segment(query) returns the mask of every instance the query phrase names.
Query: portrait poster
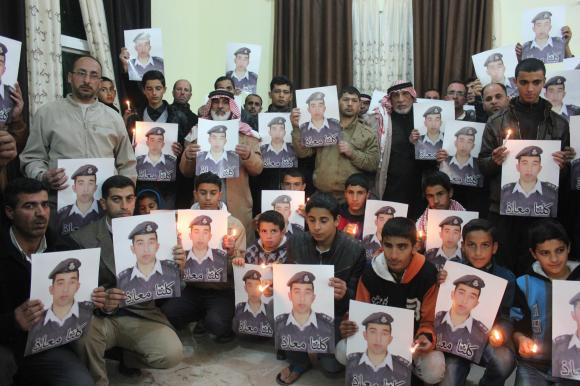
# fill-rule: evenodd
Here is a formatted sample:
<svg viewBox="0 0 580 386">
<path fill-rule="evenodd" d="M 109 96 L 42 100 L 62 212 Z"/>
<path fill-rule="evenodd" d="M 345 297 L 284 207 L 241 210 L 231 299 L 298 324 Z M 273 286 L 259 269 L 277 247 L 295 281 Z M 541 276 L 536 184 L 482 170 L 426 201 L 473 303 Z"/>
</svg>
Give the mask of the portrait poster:
<svg viewBox="0 0 580 386">
<path fill-rule="evenodd" d="M 149 181 L 170 182 L 175 181 L 177 164 L 177 159 L 172 150 L 173 143 L 177 142 L 178 136 L 178 124 L 174 123 L 146 122 L 136 121 L 136 127 L 135 154 L 137 162 L 136 167 L 139 181 Z"/>
<path fill-rule="evenodd" d="M 153 214 L 116 218 L 112 220 L 113 243 L 117 278 L 117 288 L 124 290 L 127 296 L 125 302 L 127 306 L 147 301 L 164 298 L 179 297 L 181 293 L 180 279 L 181 273 L 178 264 L 173 257 L 173 249 L 177 244 L 177 236 L 175 216 L 171 211 Z"/>
<path fill-rule="evenodd" d="M 437 299 L 434 324 L 436 336 L 437 350 L 462 357 L 475 363 L 479 363 L 485 347 L 507 285 L 507 280 L 461 263 L 448 261 L 443 268 L 447 271 L 447 277 L 444 283 L 440 285 Z"/>
<path fill-rule="evenodd" d="M 14 106 L 14 102 L 11 97 L 11 93 L 17 81 L 21 50 L 21 42 L 0 35 L 0 86 L 2 95 L 0 95 L 0 124 L 1 124 L 11 121 L 11 113 Z"/>
<path fill-rule="evenodd" d="M 336 86 L 327 86 L 307 89 L 296 90 L 296 105 L 300 110 L 300 114 L 299 125 L 302 145 L 306 147 L 319 147 L 337 145 L 341 131 L 338 98 L 337 90 Z"/>
<path fill-rule="evenodd" d="M 128 64 L 128 72 L 129 80 L 136 81 L 141 81 L 144 74 L 149 71 L 156 70 L 164 73 L 164 65 L 163 44 L 162 33 L 160 29 L 156 28 L 143 29 L 125 30 L 124 35 L 125 48 L 129 51 L 130 57 Z"/>
<path fill-rule="evenodd" d="M 458 211 L 448 210 L 428 209 L 426 248 L 425 257 L 430 262 L 440 271 L 448 260 L 453 259 L 462 259 L 461 249 L 462 233 L 463 226 L 470 221 L 479 217 L 478 212 L 468 211 Z"/>
<path fill-rule="evenodd" d="M 508 96 L 511 97 L 517 94 L 517 89 L 515 79 L 515 69 L 518 63 L 513 44 L 496 48 L 473 55 L 472 60 L 477 76 L 483 86 L 492 83 L 498 83 L 502 84 L 506 87 Z"/>
<path fill-rule="evenodd" d="M 239 120 L 216 121 L 203 119 L 198 119 L 198 135 L 197 142 L 201 148 L 196 157 L 196 175 L 208 172 L 214 173 L 221 178 L 236 178 L 239 176 L 240 158 L 235 149 L 239 141 Z"/>
<path fill-rule="evenodd" d="M 570 176 L 572 190 L 580 190 L 580 116 L 571 116 L 570 119 L 570 146 L 576 150 L 576 154 L 574 158 L 571 162 L 571 178 Z"/>
<path fill-rule="evenodd" d="M 261 139 L 260 148 L 263 160 L 264 168 L 294 168 L 298 167 L 298 161 L 292 143 L 292 127 L 289 113 L 259 113 L 258 118 L 259 132 Z"/>
<path fill-rule="evenodd" d="M 371 96 L 371 100 L 368 111 L 368 114 L 372 114 L 375 108 L 379 107 L 382 99 L 387 95 L 386 92 L 378 90 L 374 90 Z"/>
<path fill-rule="evenodd" d="M 455 119 L 454 101 L 432 100 L 425 100 L 425 102 L 418 103 L 414 103 L 413 110 L 415 129 L 419 131 L 420 136 L 415 145 L 415 158 L 419 160 L 435 160 L 437 151 L 442 148 L 444 135 L 447 123 Z"/>
<path fill-rule="evenodd" d="M 552 104 L 552 111 L 556 112 L 569 121 L 570 117 L 580 115 L 580 71 L 576 70 L 568 70 L 566 71 L 549 71 L 546 75 L 546 80 L 541 95 Z"/>
<path fill-rule="evenodd" d="M 235 294 L 235 309 L 233 323 L 233 329 L 236 334 L 247 335 L 254 335 L 266 337 L 273 337 L 274 333 L 273 302 L 271 301 L 273 292 L 273 274 L 271 265 L 262 265 L 246 264 L 242 267 L 238 266 L 233 267 Z M 269 293 L 269 297 L 264 295 Z"/>
<path fill-rule="evenodd" d="M 189 282 L 226 282 L 228 267 L 230 263 L 226 252 L 223 247 L 223 239 L 228 233 L 228 212 L 223 210 L 177 210 L 177 227 L 186 255 L 186 260 L 183 275 L 184 281 Z"/>
<path fill-rule="evenodd" d="M 304 231 L 304 219 L 298 212 L 298 210 L 301 205 L 305 205 L 305 191 L 281 190 L 263 190 L 262 193 L 261 211 L 274 210 L 282 214 L 287 224 L 287 231 L 291 233 L 298 231 Z"/>
<path fill-rule="evenodd" d="M 508 140 L 503 143 L 508 151 L 507 157 L 502 166 L 500 206 L 500 215 L 535 217 L 557 217 L 559 175 L 560 169 L 551 155 L 561 149 L 561 142 L 549 140 Z"/>
<path fill-rule="evenodd" d="M 382 239 L 381 234 L 384 224 L 394 217 L 406 217 L 408 210 L 408 204 L 388 201 L 376 200 L 367 200 L 365 208 L 362 244 L 365 250 L 367 260 L 370 260 L 382 252 Z"/>
<path fill-rule="evenodd" d="M 561 28 L 566 25 L 566 7 L 558 5 L 535 8 L 524 9 L 522 13 L 521 23 L 522 33 L 522 59 L 532 58 L 536 58 L 546 63 L 558 63 L 564 61 L 565 48 L 565 44 L 561 37 Z"/>
<path fill-rule="evenodd" d="M 483 187 L 484 178 L 479 168 L 477 158 L 481 148 L 483 134 L 485 127 L 484 123 L 458 121 L 453 121 L 447 122 L 446 133 L 443 140 L 443 149 L 447 151 L 448 155 L 448 159 L 440 163 L 440 170 L 447 174 L 453 184 L 474 187 Z"/>
<path fill-rule="evenodd" d="M 235 89 L 247 94 L 256 93 L 257 89 L 257 82 L 259 74 L 262 47 L 260 45 L 248 43 L 228 43 L 226 47 L 226 76 L 230 77 L 234 82 Z"/>
<path fill-rule="evenodd" d="M 94 248 L 59 252 L 31 254 L 31 287 L 30 300 L 40 300 L 45 307 L 40 321 L 35 324 L 28 333 L 25 355 L 32 355 L 56 347 L 67 344 L 80 338 L 86 330 L 92 318 L 94 307 L 91 296 L 94 289 L 98 287 L 98 278 L 100 255 L 100 248 Z"/>
<path fill-rule="evenodd" d="M 113 158 L 92 158 L 88 159 L 59 159 L 57 162 L 57 168 L 62 168 L 68 178 L 65 189 L 57 191 L 57 214 L 56 219 L 57 229 L 60 234 L 65 235 L 99 219 L 104 213 L 99 203 L 101 196 L 101 185 L 108 178 L 116 174 L 116 170 Z"/>
<path fill-rule="evenodd" d="M 373 385 L 388 385 L 411 386 L 412 350 L 414 334 L 414 311 L 406 309 L 379 305 L 350 300 L 349 309 L 349 320 L 357 324 L 358 332 L 347 339 L 346 386 Z"/>
<path fill-rule="evenodd" d="M 334 302 L 334 289 L 329 285 L 329 281 L 334 275 L 334 266 L 329 265 L 273 264 L 274 290 L 274 308 L 276 348 L 282 350 L 315 353 L 334 353 L 335 347 Z"/>
<path fill-rule="evenodd" d="M 580 380 L 580 282 L 576 281 L 560 280 L 552 280 L 552 375 L 558 378 L 572 379 L 578 381 Z"/>
</svg>

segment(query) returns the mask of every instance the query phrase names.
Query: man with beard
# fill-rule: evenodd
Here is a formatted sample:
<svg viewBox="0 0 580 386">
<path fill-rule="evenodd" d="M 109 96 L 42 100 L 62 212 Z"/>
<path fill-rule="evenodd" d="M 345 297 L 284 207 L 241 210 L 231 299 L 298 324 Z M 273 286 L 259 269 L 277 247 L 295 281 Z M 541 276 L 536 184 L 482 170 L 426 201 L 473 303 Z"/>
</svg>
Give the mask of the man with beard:
<svg viewBox="0 0 580 386">
<path fill-rule="evenodd" d="M 242 121 L 247 123 L 249 125 L 255 130 L 258 130 L 258 115 L 262 110 L 262 99 L 259 95 L 255 94 L 249 94 L 245 99 L 243 108 L 242 113 Z"/>
</svg>

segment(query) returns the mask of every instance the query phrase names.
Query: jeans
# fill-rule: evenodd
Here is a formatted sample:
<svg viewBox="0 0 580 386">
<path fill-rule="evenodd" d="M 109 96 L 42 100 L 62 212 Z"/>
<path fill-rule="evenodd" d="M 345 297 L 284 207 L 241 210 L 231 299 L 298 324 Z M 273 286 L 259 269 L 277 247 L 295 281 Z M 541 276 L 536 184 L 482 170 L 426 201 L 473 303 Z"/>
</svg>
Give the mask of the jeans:
<svg viewBox="0 0 580 386">
<path fill-rule="evenodd" d="M 524 362 L 520 361 L 517 368 L 515 386 L 567 386 L 578 385 L 578 381 L 575 381 L 552 377 L 551 375 L 551 371 L 543 372 L 539 370 L 531 365 Z"/>
</svg>

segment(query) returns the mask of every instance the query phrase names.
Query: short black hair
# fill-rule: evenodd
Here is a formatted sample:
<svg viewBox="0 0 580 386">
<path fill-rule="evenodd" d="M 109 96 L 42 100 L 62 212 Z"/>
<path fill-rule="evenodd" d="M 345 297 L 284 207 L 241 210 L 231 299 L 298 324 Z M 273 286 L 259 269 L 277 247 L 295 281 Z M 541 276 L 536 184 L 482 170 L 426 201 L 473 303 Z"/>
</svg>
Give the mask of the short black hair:
<svg viewBox="0 0 580 386">
<path fill-rule="evenodd" d="M 286 176 L 289 176 L 302 179 L 303 183 L 305 182 L 305 177 L 302 171 L 297 168 L 290 168 L 288 169 L 284 169 L 282 176 L 282 179 L 283 181 Z"/>
<path fill-rule="evenodd" d="M 426 189 L 433 186 L 440 185 L 449 192 L 452 190 L 452 185 L 449 176 L 443 172 L 437 170 L 425 175 L 422 181 L 422 190 L 425 194 Z"/>
<path fill-rule="evenodd" d="M 235 86 L 234 82 L 232 78 L 227 76 L 221 76 L 217 78 L 214 83 L 214 90 L 217 90 L 218 86 L 218 83 L 223 81 L 226 80 L 231 82 L 233 88 L 235 88 Z"/>
<path fill-rule="evenodd" d="M 363 188 L 368 192 L 370 188 L 369 180 L 367 176 L 365 174 L 361 173 L 355 173 L 351 175 L 350 175 L 345 182 L 345 190 L 350 186 L 359 186 Z"/>
<path fill-rule="evenodd" d="M 350 94 L 357 95 L 357 96 L 360 100 L 361 94 L 360 92 L 356 87 L 352 86 L 346 86 L 342 88 L 339 93 L 338 96 L 339 100 L 344 94 Z"/>
<path fill-rule="evenodd" d="M 159 80 L 162 84 L 164 88 L 166 84 L 165 78 L 163 73 L 157 70 L 150 70 L 145 73 L 142 78 L 141 84 L 143 89 L 145 88 L 147 81 L 152 80 Z"/>
<path fill-rule="evenodd" d="M 138 192 L 137 195 L 136 201 L 138 202 L 143 199 L 148 198 L 154 200 L 157 204 L 159 207 L 160 203 L 160 196 L 158 192 L 152 189 L 147 188 L 149 189 L 144 189 Z"/>
<path fill-rule="evenodd" d="M 132 187 L 135 194 L 135 184 L 132 179 L 128 177 L 120 175 L 115 175 L 106 179 L 103 183 L 101 187 L 102 198 L 106 200 L 109 197 L 110 191 L 113 188 L 121 189 L 127 187 Z"/>
<path fill-rule="evenodd" d="M 338 218 L 339 210 L 339 206 L 338 202 L 334 196 L 328 193 L 324 192 L 317 192 L 312 195 L 306 204 L 305 211 L 307 214 L 314 208 L 319 208 L 328 210 L 331 214 L 334 219 Z"/>
<path fill-rule="evenodd" d="M 13 180 L 8 184 L 4 192 L 5 206 L 12 208 L 16 208 L 18 201 L 18 195 L 23 194 L 33 194 L 38 193 L 45 190 L 48 194 L 48 188 L 41 182 L 35 179 L 21 177 Z"/>
<path fill-rule="evenodd" d="M 208 184 L 213 184 L 217 186 L 220 191 L 222 190 L 222 186 L 221 179 L 215 174 L 210 172 L 206 172 L 196 176 L 194 184 L 194 190 L 198 191 L 197 190 L 201 184 L 207 183 Z"/>
<path fill-rule="evenodd" d="M 260 95 L 254 93 L 247 95 L 247 96 L 244 101 L 244 106 L 246 102 L 249 97 L 258 97 L 260 100 L 261 105 L 263 102 L 263 101 Z"/>
<path fill-rule="evenodd" d="M 503 90 L 507 97 L 507 89 L 505 85 L 501 83 L 499 83 L 493 82 L 486 85 L 482 88 L 482 97 L 485 92 L 486 89 L 491 86 L 494 85 L 500 86 L 502 90 Z"/>
<path fill-rule="evenodd" d="M 490 235 L 493 242 L 497 241 L 496 229 L 493 223 L 486 219 L 472 219 L 467 223 L 463 226 L 462 233 L 462 239 L 465 240 L 467 235 L 472 232 L 478 231 L 482 231 Z"/>
<path fill-rule="evenodd" d="M 545 65 L 541 60 L 534 58 L 528 58 L 519 62 L 516 67 L 515 72 L 515 78 L 517 79 L 520 72 L 531 72 L 542 71 L 543 75 L 546 76 L 546 69 Z"/>
<path fill-rule="evenodd" d="M 257 227 L 259 232 L 260 224 L 264 222 L 271 223 L 279 227 L 280 231 L 284 230 L 286 225 L 285 223 L 284 216 L 278 212 L 273 210 L 267 210 L 259 215 L 257 221 Z"/>
<path fill-rule="evenodd" d="M 568 246 L 570 245 L 570 239 L 564 227 L 558 221 L 551 219 L 542 219 L 533 225 L 529 231 L 530 248 L 534 251 L 537 245 L 549 240 L 560 240 Z"/>
<path fill-rule="evenodd" d="M 412 220 L 404 217 L 395 217 L 384 224 L 381 234 L 381 239 L 383 240 L 387 237 L 399 237 L 404 238 L 410 241 L 413 246 L 414 246 L 417 240 L 417 232 L 415 224 Z"/>
<path fill-rule="evenodd" d="M 109 82 L 114 84 L 114 83 L 110 78 L 103 76 L 101 78 L 102 83 L 104 81 L 105 81 Z"/>
<path fill-rule="evenodd" d="M 479 79 L 476 77 L 469 77 L 465 82 L 466 85 L 475 81 Z"/>
<path fill-rule="evenodd" d="M 272 91 L 275 85 L 288 85 L 290 89 L 290 91 L 294 91 L 293 83 L 287 77 L 283 75 L 281 75 L 273 77 L 270 83 L 270 91 Z"/>
<path fill-rule="evenodd" d="M 424 95 L 428 92 L 430 91 L 434 91 L 438 93 L 439 94 L 440 94 L 439 90 L 438 90 L 434 88 L 429 88 L 425 90 Z"/>
</svg>

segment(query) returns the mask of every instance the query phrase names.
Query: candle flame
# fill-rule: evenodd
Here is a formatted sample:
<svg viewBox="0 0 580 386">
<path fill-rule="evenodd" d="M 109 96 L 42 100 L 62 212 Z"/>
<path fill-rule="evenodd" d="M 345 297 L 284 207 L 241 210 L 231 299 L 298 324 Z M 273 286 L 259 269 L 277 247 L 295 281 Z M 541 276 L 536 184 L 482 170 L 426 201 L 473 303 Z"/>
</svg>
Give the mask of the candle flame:
<svg viewBox="0 0 580 386">
<path fill-rule="evenodd" d="M 419 239 L 423 239 L 424 235 L 424 232 L 421 230 L 419 230 L 418 235 L 419 235 Z"/>
<path fill-rule="evenodd" d="M 419 346 L 419 344 L 417 343 L 411 347 L 410 350 L 411 353 L 415 353 L 416 350 Z"/>
<path fill-rule="evenodd" d="M 258 288 L 260 292 L 264 292 L 264 290 L 268 287 L 265 285 L 259 285 Z"/>
<path fill-rule="evenodd" d="M 261 266 L 262 269 L 265 269 L 266 268 L 266 264 L 264 263 L 262 263 Z"/>
<path fill-rule="evenodd" d="M 507 131 L 506 138 L 505 138 L 506 140 L 509 139 L 510 135 L 511 137 L 512 131 L 513 130 L 509 129 Z"/>
<path fill-rule="evenodd" d="M 126 100 L 127 109 L 130 110 L 131 109 L 130 105 L 130 101 L 128 100 Z"/>
<path fill-rule="evenodd" d="M 537 353 L 539 348 L 538 349 L 538 345 L 535 343 L 534 343 L 531 349 L 532 353 Z"/>
<path fill-rule="evenodd" d="M 349 232 L 352 236 L 356 236 L 358 232 L 358 226 L 357 224 L 353 224 L 352 228 L 351 226 L 351 231 Z"/>
<path fill-rule="evenodd" d="M 232 228 L 230 232 L 230 236 L 235 237 L 236 237 L 237 233 L 237 230 L 234 228 Z"/>
<path fill-rule="evenodd" d="M 492 333 L 494 337 L 496 340 L 500 340 L 502 336 L 500 332 L 496 329 L 495 329 L 491 331 L 493 332 Z"/>
</svg>

